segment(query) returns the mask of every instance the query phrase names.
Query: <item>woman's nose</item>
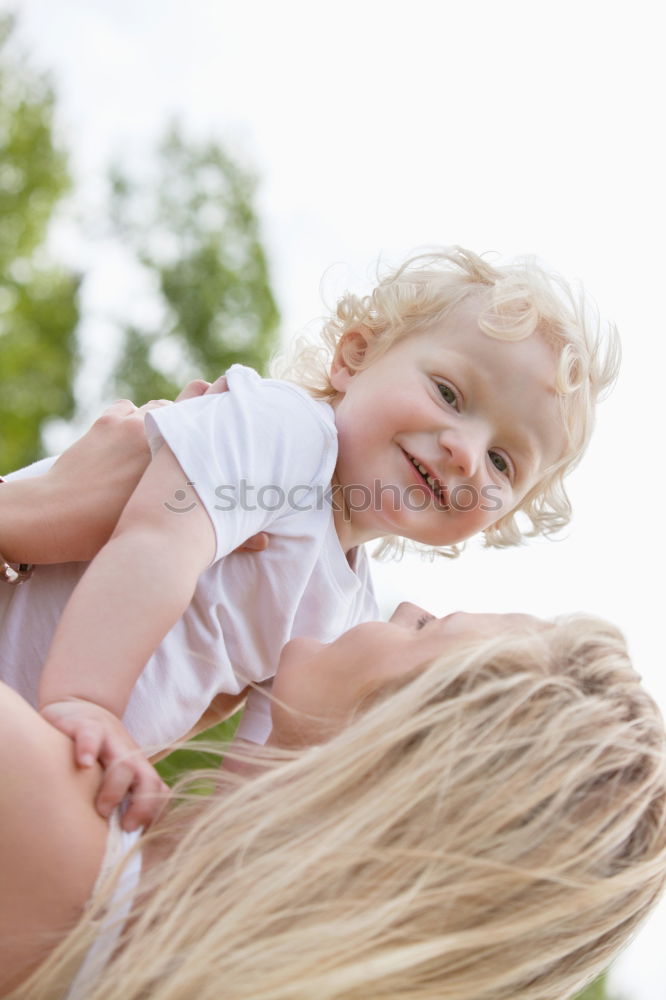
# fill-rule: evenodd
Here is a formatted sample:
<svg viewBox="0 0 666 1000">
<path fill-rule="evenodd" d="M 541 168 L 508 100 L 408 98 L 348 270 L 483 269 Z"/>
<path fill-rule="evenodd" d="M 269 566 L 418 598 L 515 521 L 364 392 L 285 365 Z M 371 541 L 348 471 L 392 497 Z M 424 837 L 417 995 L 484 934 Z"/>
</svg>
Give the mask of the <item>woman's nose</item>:
<svg viewBox="0 0 666 1000">
<path fill-rule="evenodd" d="M 402 602 L 397 607 L 389 619 L 391 623 L 396 624 L 405 628 L 414 628 L 424 615 L 430 615 L 424 609 L 410 602 Z"/>
</svg>

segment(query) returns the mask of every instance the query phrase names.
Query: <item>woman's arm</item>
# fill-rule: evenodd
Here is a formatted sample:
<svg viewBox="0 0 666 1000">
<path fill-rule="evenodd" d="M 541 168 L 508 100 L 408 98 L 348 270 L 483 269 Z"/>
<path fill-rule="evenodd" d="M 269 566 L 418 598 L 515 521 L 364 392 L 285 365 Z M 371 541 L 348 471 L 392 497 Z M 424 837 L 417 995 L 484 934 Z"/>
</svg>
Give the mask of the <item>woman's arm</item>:
<svg viewBox="0 0 666 1000">
<path fill-rule="evenodd" d="M 54 936 L 65 932 L 80 913 L 91 892 L 101 864 L 107 838 L 107 824 L 96 812 L 93 805 L 101 774 L 99 767 L 82 770 L 75 766 L 69 740 L 40 717 L 23 699 L 5 685 L 0 683 L 0 894 L 0 997 L 25 978 L 54 943 Z"/>
<path fill-rule="evenodd" d="M 42 564 L 90 560 L 109 538 L 128 499 L 149 463 L 150 452 L 144 431 L 144 415 L 151 409 L 165 405 L 169 401 L 152 401 L 138 408 L 128 400 L 119 400 L 107 408 L 86 433 L 63 453 L 46 473 L 11 480 L 0 485 L 0 552 L 9 562 Z M 195 380 L 187 384 L 177 398 L 183 400 L 211 392 L 226 391 L 223 377 L 211 386 L 203 380 Z"/>
<path fill-rule="evenodd" d="M 62 562 L 89 561 L 108 540 L 127 501 L 150 461 L 150 453 L 144 431 L 144 415 L 150 410 L 168 404 L 166 400 L 150 402 L 138 408 L 128 400 L 119 400 L 107 408 L 87 432 L 61 455 L 46 473 L 13 479 L 0 485 L 0 552 L 9 563 L 48 564 Z M 221 375 L 212 385 L 200 378 L 188 383 L 177 397 L 179 401 L 210 393 L 227 392 L 226 377 Z M 254 551 L 264 550 L 269 542 L 263 533 L 246 540 L 242 548 Z"/>
<path fill-rule="evenodd" d="M 120 400 L 108 408 L 85 435 L 64 452 L 48 471 L 39 475 L 13 479 L 0 486 L 0 550 L 9 562 L 49 563 L 65 561 L 83 561 L 89 559 L 108 538 L 126 501 L 147 465 L 150 455 L 143 429 L 146 408 L 138 409 L 127 400 Z"/>
</svg>

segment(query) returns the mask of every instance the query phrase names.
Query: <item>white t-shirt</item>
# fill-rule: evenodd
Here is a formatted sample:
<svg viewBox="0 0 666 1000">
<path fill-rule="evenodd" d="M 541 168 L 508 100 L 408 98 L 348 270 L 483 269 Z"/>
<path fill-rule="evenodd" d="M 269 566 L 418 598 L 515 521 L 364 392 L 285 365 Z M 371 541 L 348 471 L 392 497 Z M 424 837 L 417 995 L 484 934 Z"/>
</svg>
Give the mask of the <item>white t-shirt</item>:
<svg viewBox="0 0 666 1000">
<path fill-rule="evenodd" d="M 154 750 L 186 735 L 218 693 L 238 694 L 250 682 L 261 684 L 274 676 L 283 644 L 296 635 L 330 641 L 357 623 L 379 618 L 365 551 L 355 551 L 351 566 L 338 541 L 327 491 L 337 458 L 337 438 L 332 409 L 291 383 L 261 379 L 253 370 L 235 365 L 227 374 L 229 392 L 199 397 L 149 412 L 145 423 L 153 447 L 166 440 L 184 471 L 183 493 L 164 500 L 186 517 L 189 504 L 200 501 L 211 518 L 216 537 L 215 561 L 201 574 L 190 608 L 167 634 L 137 680 L 123 720 L 138 744 Z M 0 586 L 0 677 L 35 705 L 41 667 L 63 608 L 86 564 L 36 567 L 31 578 L 17 587 Z M 268 699 L 252 694 L 249 699 L 239 734 L 256 742 L 264 742 L 271 728 Z M 237 553 L 232 550 L 262 529 L 271 532 L 270 544 L 263 553 Z M 43 462 L 27 470 L 28 475 L 43 471 Z"/>
</svg>

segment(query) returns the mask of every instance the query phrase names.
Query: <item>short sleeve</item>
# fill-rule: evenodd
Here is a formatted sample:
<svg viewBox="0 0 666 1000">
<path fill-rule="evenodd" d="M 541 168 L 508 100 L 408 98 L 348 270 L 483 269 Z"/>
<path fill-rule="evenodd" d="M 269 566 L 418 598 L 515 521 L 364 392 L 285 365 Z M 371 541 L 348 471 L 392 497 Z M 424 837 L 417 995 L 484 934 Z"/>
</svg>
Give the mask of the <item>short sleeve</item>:
<svg viewBox="0 0 666 1000">
<path fill-rule="evenodd" d="M 334 468 L 337 445 L 334 421 L 318 403 L 290 383 L 262 379 L 250 369 L 235 365 L 227 374 L 229 389 L 226 393 L 205 395 L 151 411 L 146 416 L 146 431 L 153 447 L 165 440 L 183 470 L 185 485 L 193 487 L 212 522 L 216 538 L 216 561 L 232 551 L 255 533 L 269 529 L 281 518 L 292 516 L 312 503 L 321 502 L 321 493 L 329 484 Z"/>
<path fill-rule="evenodd" d="M 271 686 L 270 681 L 251 689 L 247 699 L 236 734 L 237 737 L 262 746 L 267 741 L 272 729 L 270 694 Z"/>
</svg>

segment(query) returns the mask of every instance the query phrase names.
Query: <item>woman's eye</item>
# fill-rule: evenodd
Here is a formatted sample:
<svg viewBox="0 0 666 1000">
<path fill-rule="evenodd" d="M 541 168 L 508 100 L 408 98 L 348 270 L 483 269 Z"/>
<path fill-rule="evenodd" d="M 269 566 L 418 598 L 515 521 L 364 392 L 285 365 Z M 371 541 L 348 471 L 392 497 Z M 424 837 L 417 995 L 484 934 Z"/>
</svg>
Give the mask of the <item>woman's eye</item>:
<svg viewBox="0 0 666 1000">
<path fill-rule="evenodd" d="M 500 473 L 505 474 L 509 473 L 509 466 L 507 461 L 499 452 L 491 451 L 489 455 L 491 461 L 494 466 Z"/>
<path fill-rule="evenodd" d="M 446 403 L 456 408 L 458 404 L 458 399 L 456 394 L 452 387 L 443 383 L 438 383 L 438 389 L 442 397 Z"/>
</svg>

